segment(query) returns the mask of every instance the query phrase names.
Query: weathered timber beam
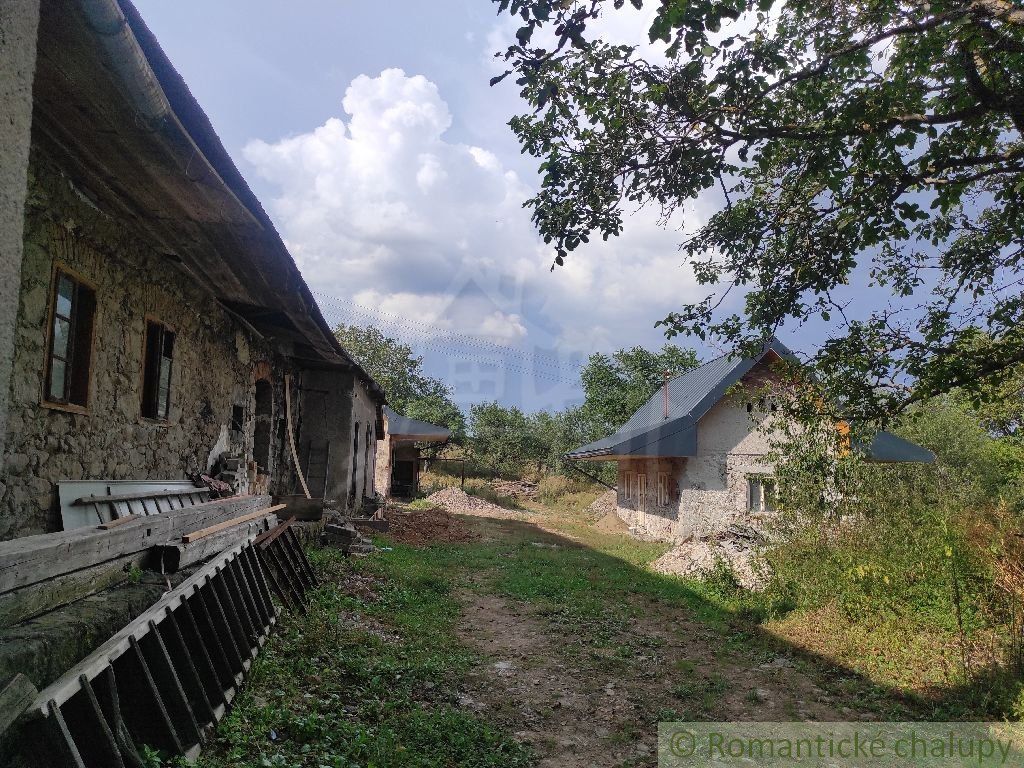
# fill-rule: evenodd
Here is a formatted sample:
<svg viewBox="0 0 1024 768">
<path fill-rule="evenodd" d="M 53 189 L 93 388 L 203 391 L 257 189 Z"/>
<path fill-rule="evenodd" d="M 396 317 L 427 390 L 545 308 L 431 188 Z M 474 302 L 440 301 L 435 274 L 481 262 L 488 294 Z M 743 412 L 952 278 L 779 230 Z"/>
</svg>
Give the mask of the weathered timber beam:
<svg viewBox="0 0 1024 768">
<path fill-rule="evenodd" d="M 91 495 L 79 498 L 72 502 L 72 505 L 87 505 L 97 503 L 108 503 L 112 502 L 162 498 L 173 496 L 209 495 L 210 489 L 203 487 L 195 487 L 187 489 L 178 489 L 122 494 L 100 495 Z"/>
<path fill-rule="evenodd" d="M 178 542 L 184 534 L 200 527 L 212 525 L 242 514 L 268 507 L 270 496 L 260 495 L 220 499 L 158 515 L 143 516 L 112 529 L 84 528 L 48 534 L 43 534 L 0 542 L 0 594 L 105 562 L 143 551 L 155 546 Z"/>
<path fill-rule="evenodd" d="M 6 680 L 0 681 L 0 736 L 29 708 L 38 694 L 38 690 L 25 675 L 18 673 Z"/>
<path fill-rule="evenodd" d="M 146 550 L 108 561 L 0 594 L 0 627 L 8 627 L 77 600 L 100 592 L 126 580 L 132 567 L 141 565 L 149 555 Z"/>
<path fill-rule="evenodd" d="M 198 540 L 252 520 L 263 515 L 274 513 L 286 507 L 286 504 L 278 504 L 273 506 L 217 523 L 217 524 L 184 534 L 182 537 L 182 542 L 188 544 Z"/>
<path fill-rule="evenodd" d="M 202 561 L 244 539 L 270 529 L 276 523 L 276 514 L 268 513 L 246 522 L 189 543 L 166 544 L 157 548 L 157 559 L 163 573 L 173 573 L 188 566 Z"/>
</svg>

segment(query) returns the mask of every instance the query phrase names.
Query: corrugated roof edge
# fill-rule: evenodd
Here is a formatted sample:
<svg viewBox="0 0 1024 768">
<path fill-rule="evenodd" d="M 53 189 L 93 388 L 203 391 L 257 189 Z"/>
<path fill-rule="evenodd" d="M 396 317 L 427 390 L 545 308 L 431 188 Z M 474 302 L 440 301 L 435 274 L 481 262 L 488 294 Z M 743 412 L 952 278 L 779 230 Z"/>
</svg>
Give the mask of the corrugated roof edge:
<svg viewBox="0 0 1024 768">
<path fill-rule="evenodd" d="M 293 270 L 303 300 L 327 341 L 353 368 L 383 403 L 386 399 L 383 389 L 344 348 L 336 338 L 272 221 L 236 166 L 213 127 L 207 115 L 165 53 L 154 35 L 130 0 L 106 0 L 116 3 L 120 8 L 170 106 L 197 146 L 238 199 L 273 236 L 280 246 L 281 253 Z"/>
<path fill-rule="evenodd" d="M 388 419 L 387 432 L 398 437 L 412 436 L 416 438 L 422 438 L 423 442 L 440 441 L 450 439 L 453 433 L 450 429 L 405 416 L 385 405 L 383 410 Z"/>
</svg>

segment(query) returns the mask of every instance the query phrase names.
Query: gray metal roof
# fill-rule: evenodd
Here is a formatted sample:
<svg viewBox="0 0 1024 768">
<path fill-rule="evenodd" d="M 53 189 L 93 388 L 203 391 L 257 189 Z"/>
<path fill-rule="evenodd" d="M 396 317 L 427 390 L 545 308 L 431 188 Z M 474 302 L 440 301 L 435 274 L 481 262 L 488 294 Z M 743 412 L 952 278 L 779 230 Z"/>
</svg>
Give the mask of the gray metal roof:
<svg viewBox="0 0 1024 768">
<path fill-rule="evenodd" d="M 696 423 L 746 374 L 769 355 L 792 361 L 796 360 L 792 352 L 776 339 L 772 339 L 757 356 L 744 358 L 727 355 L 712 360 L 669 381 L 669 416 L 665 418 L 664 393 L 660 388 L 624 425 L 611 435 L 583 446 L 567 454 L 565 458 L 585 460 L 607 460 L 621 456 L 684 457 L 696 455 L 697 446 Z M 881 463 L 914 462 L 930 463 L 936 457 L 929 451 L 887 432 L 879 432 L 866 447 L 857 447 L 865 451 L 867 460 Z"/>
<path fill-rule="evenodd" d="M 795 360 L 792 352 L 777 340 L 773 338 L 757 356 L 747 358 L 731 355 L 724 355 L 676 377 L 668 382 L 669 398 L 668 419 L 664 413 L 664 395 L 660 388 L 623 426 L 612 435 L 579 448 L 567 454 L 567 458 L 596 459 L 606 456 L 690 456 L 696 453 L 696 423 L 725 395 L 726 391 L 767 356 Z"/>
<path fill-rule="evenodd" d="M 875 463 L 931 463 L 935 461 L 935 454 L 928 450 L 911 442 L 886 431 L 878 431 L 867 445 L 859 444 L 855 448 L 865 454 L 865 460 Z"/>
<path fill-rule="evenodd" d="M 440 442 L 451 438 L 451 430 L 418 420 L 407 417 L 396 412 L 388 406 L 384 406 L 384 412 L 387 418 L 387 432 L 393 439 L 423 442 Z"/>
</svg>

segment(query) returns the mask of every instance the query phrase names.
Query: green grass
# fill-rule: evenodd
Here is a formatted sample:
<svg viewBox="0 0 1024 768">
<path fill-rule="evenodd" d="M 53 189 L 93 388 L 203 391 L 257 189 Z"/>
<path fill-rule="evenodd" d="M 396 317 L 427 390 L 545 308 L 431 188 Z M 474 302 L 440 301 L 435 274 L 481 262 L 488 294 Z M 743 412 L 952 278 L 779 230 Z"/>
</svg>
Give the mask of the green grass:
<svg viewBox="0 0 1024 768">
<path fill-rule="evenodd" d="M 197 764 L 202 767 L 241 766 L 332 766 L 396 766 L 526 766 L 532 764 L 531 752 L 478 715 L 456 706 L 453 693 L 473 657 L 455 638 L 452 630 L 460 608 L 451 593 L 453 583 L 430 562 L 416 558 L 411 550 L 400 548 L 364 570 L 382 572 L 377 600 L 363 601 L 347 596 L 339 585 L 352 567 L 333 551 L 321 550 L 312 554 L 324 584 L 313 596 L 307 617 L 285 614 L 279 630 L 254 665 L 250 681 Z"/>
<path fill-rule="evenodd" d="M 458 695 L 469 673 L 484 661 L 460 642 L 455 631 L 460 617 L 459 590 L 498 597 L 527 610 L 532 620 L 547 621 L 555 652 L 577 674 L 626 672 L 639 656 L 655 655 L 663 640 L 636 630 L 636 621 L 689 622 L 687 632 L 698 631 L 706 648 L 703 656 L 666 662 L 662 672 L 674 681 L 669 699 L 651 700 L 650 718 L 681 719 L 711 717 L 725 691 L 725 667 L 738 674 L 783 652 L 835 694 L 854 706 L 893 718 L 985 712 L 986 703 L 972 700 L 973 692 L 936 680 L 937 695 L 924 702 L 901 697 L 923 672 L 897 673 L 909 652 L 926 658 L 936 637 L 915 644 L 886 624 L 873 635 L 838 615 L 835 620 L 800 610 L 772 619 L 759 599 L 720 579 L 704 582 L 659 575 L 646 567 L 668 547 L 593 529 L 582 497 L 570 494 L 554 509 L 527 501 L 520 520 L 474 519 L 481 540 L 416 548 L 385 540 L 392 549 L 363 560 L 347 561 L 328 549 L 310 553 L 324 584 L 314 594 L 307 617 L 284 614 L 279 628 L 254 665 L 249 683 L 198 764 L 202 768 L 237 766 L 474 766 L 529 766 L 536 758 L 509 734 L 515 725 L 458 706 Z M 373 594 L 363 600 L 346 594 L 343 584 L 353 576 L 370 580 Z M 628 723 L 612 738 L 635 739 Z M 748 703 L 756 707 L 757 691 L 746 693 Z M 839 647 L 852 636 L 861 640 Z"/>
</svg>

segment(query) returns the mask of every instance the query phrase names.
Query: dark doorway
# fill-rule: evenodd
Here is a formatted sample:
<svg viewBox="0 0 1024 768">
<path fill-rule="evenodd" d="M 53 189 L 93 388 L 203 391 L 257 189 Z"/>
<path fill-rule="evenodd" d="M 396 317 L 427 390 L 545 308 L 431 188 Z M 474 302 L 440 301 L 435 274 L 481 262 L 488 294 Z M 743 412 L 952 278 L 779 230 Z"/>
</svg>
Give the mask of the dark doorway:
<svg viewBox="0 0 1024 768">
<path fill-rule="evenodd" d="M 267 380 L 258 380 L 255 384 L 255 423 L 253 453 L 253 458 L 257 465 L 261 474 L 270 474 L 270 468 L 272 423 L 273 397 L 273 387 Z"/>
<path fill-rule="evenodd" d="M 359 433 L 360 425 L 357 421 L 354 428 L 352 454 L 350 497 L 350 508 L 353 509 L 356 502 L 357 486 L 358 454 Z"/>
<path fill-rule="evenodd" d="M 393 462 L 391 492 L 393 496 L 404 497 L 410 497 L 416 493 L 416 462 L 412 460 L 396 460 Z"/>
</svg>

